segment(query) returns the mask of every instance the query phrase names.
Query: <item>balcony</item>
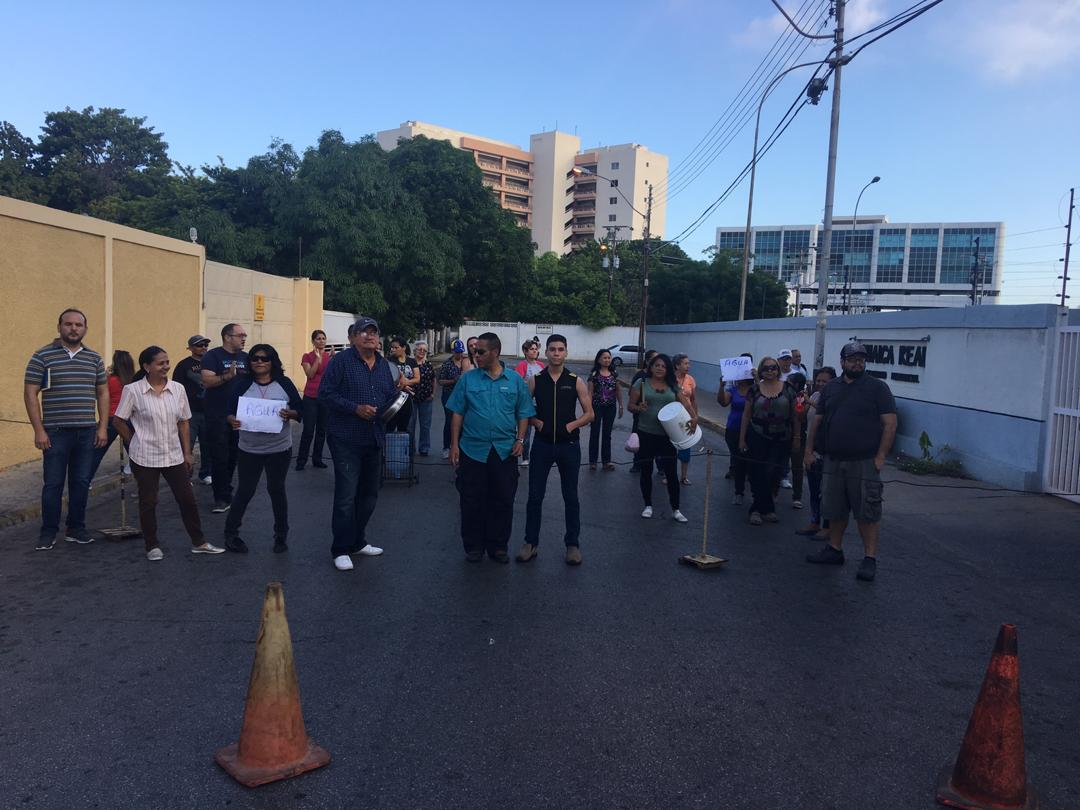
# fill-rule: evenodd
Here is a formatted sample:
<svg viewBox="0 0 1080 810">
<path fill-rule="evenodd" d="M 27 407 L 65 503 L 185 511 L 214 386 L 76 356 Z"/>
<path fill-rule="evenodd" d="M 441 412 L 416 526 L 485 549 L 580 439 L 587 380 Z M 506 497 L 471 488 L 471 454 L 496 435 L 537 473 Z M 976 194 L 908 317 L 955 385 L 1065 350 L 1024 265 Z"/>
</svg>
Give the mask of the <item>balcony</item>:
<svg viewBox="0 0 1080 810">
<path fill-rule="evenodd" d="M 486 160 L 476 157 L 477 163 L 481 168 L 502 172 L 503 170 L 501 163 L 489 160 Z"/>
<path fill-rule="evenodd" d="M 585 215 L 594 215 L 596 211 L 596 206 L 594 200 L 593 202 L 579 203 L 575 203 L 573 207 L 573 213 L 578 216 Z"/>
<path fill-rule="evenodd" d="M 596 198 L 597 194 L 595 184 L 592 187 L 584 189 L 575 189 L 574 196 L 574 200 L 588 200 Z"/>
<path fill-rule="evenodd" d="M 530 211 L 529 201 L 524 198 L 516 197 L 509 195 L 505 195 L 504 200 L 504 207 L 516 211 Z"/>
<path fill-rule="evenodd" d="M 591 233 L 595 231 L 595 221 L 574 221 L 572 224 L 571 229 L 575 234 L 584 233 Z"/>
</svg>

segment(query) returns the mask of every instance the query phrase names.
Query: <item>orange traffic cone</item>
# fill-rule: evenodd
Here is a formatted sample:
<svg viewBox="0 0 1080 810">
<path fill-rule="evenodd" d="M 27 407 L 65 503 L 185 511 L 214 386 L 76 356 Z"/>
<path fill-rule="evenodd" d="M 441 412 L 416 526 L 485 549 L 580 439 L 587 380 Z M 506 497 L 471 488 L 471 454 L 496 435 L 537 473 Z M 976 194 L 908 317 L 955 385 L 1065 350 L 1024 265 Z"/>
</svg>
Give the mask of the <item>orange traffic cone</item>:
<svg viewBox="0 0 1080 810">
<path fill-rule="evenodd" d="M 936 798 L 939 804 L 970 810 L 1034 810 L 1040 806 L 1035 791 L 1026 781 L 1025 756 L 1019 686 L 1019 668 L 1016 625 L 1002 624 L 992 656 L 958 756 L 952 769 L 943 771 L 939 780 Z"/>
<path fill-rule="evenodd" d="M 292 777 L 327 764 L 330 760 L 330 754 L 308 738 L 301 710 L 299 687 L 294 665 L 290 634 L 285 613 L 282 583 L 274 582 L 267 585 L 255 657 L 250 678 L 240 741 L 215 752 L 215 761 L 240 783 L 250 787 Z"/>
</svg>

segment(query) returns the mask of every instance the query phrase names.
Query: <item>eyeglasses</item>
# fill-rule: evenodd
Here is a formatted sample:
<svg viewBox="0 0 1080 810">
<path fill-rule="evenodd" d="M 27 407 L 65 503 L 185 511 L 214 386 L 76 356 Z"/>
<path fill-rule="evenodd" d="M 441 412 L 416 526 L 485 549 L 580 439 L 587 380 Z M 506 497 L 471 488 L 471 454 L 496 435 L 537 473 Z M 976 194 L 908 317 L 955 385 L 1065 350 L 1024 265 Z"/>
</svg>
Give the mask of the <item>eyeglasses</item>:
<svg viewBox="0 0 1080 810">
<path fill-rule="evenodd" d="M 271 358 L 262 354 L 257 356 L 252 356 L 249 358 L 251 362 L 256 363 L 267 363 L 271 362 Z"/>
<path fill-rule="evenodd" d="M 487 354 L 489 350 L 485 349 L 476 348 L 472 351 L 478 356 L 482 355 Z"/>
<path fill-rule="evenodd" d="M 764 374 L 764 372 L 774 372 L 779 371 L 779 365 L 765 365 L 767 366 L 762 366 L 761 370 Z"/>
</svg>

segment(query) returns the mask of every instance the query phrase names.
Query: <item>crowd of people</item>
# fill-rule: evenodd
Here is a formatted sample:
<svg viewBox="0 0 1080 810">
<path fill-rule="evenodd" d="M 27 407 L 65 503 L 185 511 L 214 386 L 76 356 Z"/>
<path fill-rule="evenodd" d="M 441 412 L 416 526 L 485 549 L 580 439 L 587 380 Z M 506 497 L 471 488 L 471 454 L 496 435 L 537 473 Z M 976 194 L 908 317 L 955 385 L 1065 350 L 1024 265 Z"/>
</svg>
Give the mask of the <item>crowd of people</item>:
<svg viewBox="0 0 1080 810">
<path fill-rule="evenodd" d="M 522 361 L 512 368 L 503 361 L 500 337 L 490 331 L 450 345 L 450 356 L 437 369 L 430 364 L 428 344 L 391 336 L 386 355 L 378 322 L 364 316 L 349 328 L 349 349 L 332 353 L 321 329 L 311 333 L 312 349 L 299 359 L 305 378 L 300 390 L 285 373 L 282 359 L 271 344 L 258 344 L 245 351 L 247 335 L 240 324 L 225 324 L 218 348 L 200 334 L 188 339 L 189 355 L 172 368 L 167 351 L 155 345 L 143 349 L 136 363 L 128 352 L 116 351 L 107 371 L 101 356 L 82 344 L 88 328 L 84 313 L 68 308 L 59 316 L 58 338 L 32 355 L 25 373 L 25 404 L 43 460 L 42 523 L 37 549 L 52 549 L 59 533 L 62 493 L 67 483 L 69 501 L 64 539 L 78 544 L 94 541 L 85 524 L 87 493 L 94 473 L 114 439 L 121 438 L 138 489 L 140 522 L 148 560 L 163 560 L 156 519 L 159 482 L 164 477 L 176 501 L 194 554 L 248 553 L 241 531 L 244 515 L 264 476 L 273 514 L 273 552 L 288 551 L 287 472 L 327 467 L 322 454 L 327 445 L 334 468 L 331 557 L 337 570 L 353 569 L 353 555 L 376 556 L 384 551 L 368 542 L 366 530 L 377 503 L 387 433 L 407 433 L 410 450 L 427 457 L 431 450 L 431 420 L 436 387 L 445 413 L 442 455 L 454 467 L 461 514 L 461 537 L 466 560 L 508 562 L 519 469 L 530 464 L 524 540 L 516 558 L 522 564 L 537 558 L 546 488 L 552 466 L 559 470 L 564 510 L 565 562 L 581 564 L 579 481 L 582 465 L 581 429 L 589 427 L 588 470 L 614 471 L 611 440 L 614 423 L 624 413 L 623 390 L 609 350 L 599 350 L 585 378 L 567 368 L 568 340 L 557 333 L 522 344 Z M 842 537 L 852 514 L 866 550 L 857 577 L 874 579 L 882 497 L 880 472 L 896 431 L 895 403 L 886 383 L 865 373 L 866 349 L 856 341 L 842 348 L 840 376 L 828 365 L 809 375 L 797 349 L 762 357 L 745 379 L 718 382 L 717 404 L 729 408 L 726 431 L 734 505 L 744 505 L 750 485 L 749 524 L 778 523 L 777 504 L 782 490 L 791 489 L 791 507 L 802 510 L 804 477 L 809 491 L 810 521 L 796 533 L 827 542 L 808 559 L 809 563 L 843 564 Z M 681 489 L 689 486 L 692 451 L 670 435 L 661 410 L 676 403 L 688 436 L 696 433 L 699 416 L 697 390 L 688 355 L 650 352 L 627 386 L 626 408 L 634 417 L 629 441 L 643 504 L 641 518 L 652 519 L 654 467 L 659 474 L 674 522 L 690 522 L 681 507 Z M 193 491 L 196 481 L 213 487 L 212 513 L 227 513 L 221 547 L 207 540 Z M 294 460 L 292 421 L 303 427 Z M 199 468 L 192 450 L 199 442 Z"/>
</svg>

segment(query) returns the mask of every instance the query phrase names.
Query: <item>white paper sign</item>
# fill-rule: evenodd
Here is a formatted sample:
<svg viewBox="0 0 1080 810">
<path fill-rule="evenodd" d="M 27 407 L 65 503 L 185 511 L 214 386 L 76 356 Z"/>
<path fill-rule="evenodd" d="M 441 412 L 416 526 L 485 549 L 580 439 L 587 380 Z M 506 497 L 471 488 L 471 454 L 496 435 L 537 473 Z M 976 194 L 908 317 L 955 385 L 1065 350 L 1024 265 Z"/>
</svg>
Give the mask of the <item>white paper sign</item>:
<svg viewBox="0 0 1080 810">
<path fill-rule="evenodd" d="M 279 413 L 289 405 L 286 401 L 248 397 L 239 397 L 236 418 L 241 424 L 241 430 L 250 432 L 271 433 L 279 433 L 282 428 L 283 420 Z"/>
<path fill-rule="evenodd" d="M 752 369 L 753 367 L 751 358 L 739 356 L 739 357 L 727 358 L 720 360 L 721 374 L 725 382 L 730 382 L 753 378 Z"/>
</svg>

